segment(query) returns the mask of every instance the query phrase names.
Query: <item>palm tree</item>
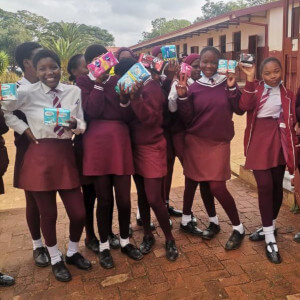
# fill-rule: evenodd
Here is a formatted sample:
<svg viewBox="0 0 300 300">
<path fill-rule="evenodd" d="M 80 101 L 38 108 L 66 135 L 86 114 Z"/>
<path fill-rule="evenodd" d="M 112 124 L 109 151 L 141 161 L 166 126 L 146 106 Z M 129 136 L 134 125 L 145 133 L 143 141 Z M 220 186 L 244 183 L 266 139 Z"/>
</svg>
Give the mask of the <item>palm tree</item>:
<svg viewBox="0 0 300 300">
<path fill-rule="evenodd" d="M 6 71 L 9 64 L 9 58 L 7 54 L 3 51 L 0 51 L 0 75 L 1 75 Z"/>
</svg>

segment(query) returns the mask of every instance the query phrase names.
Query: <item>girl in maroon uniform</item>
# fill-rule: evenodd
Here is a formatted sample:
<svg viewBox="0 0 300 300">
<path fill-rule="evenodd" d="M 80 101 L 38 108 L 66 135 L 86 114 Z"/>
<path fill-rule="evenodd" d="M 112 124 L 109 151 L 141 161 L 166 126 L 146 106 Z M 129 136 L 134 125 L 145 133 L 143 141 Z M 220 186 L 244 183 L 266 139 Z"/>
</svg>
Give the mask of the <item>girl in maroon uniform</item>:
<svg viewBox="0 0 300 300">
<path fill-rule="evenodd" d="M 295 97 L 292 92 L 286 89 L 282 82 L 282 69 L 280 61 L 276 58 L 270 57 L 263 61 L 260 67 L 260 71 L 263 81 L 255 81 L 255 67 L 248 68 L 241 66 L 242 71 L 246 74 L 247 78 L 246 85 L 240 103 L 240 108 L 247 111 L 247 126 L 245 132 L 245 152 L 246 158 L 245 167 L 253 170 L 258 189 L 258 198 L 263 227 L 249 236 L 251 241 L 265 240 L 266 244 L 266 256 L 273 263 L 280 263 L 281 259 L 275 239 L 276 231 L 276 220 L 282 203 L 283 193 L 283 188 L 282 186 L 286 164 L 289 171 L 293 175 L 296 166 L 295 159 L 295 149 L 296 139 L 294 127 L 296 122 L 295 107 Z"/>
<path fill-rule="evenodd" d="M 185 138 L 185 145 L 183 163 L 184 169 L 184 173 L 187 179 L 195 183 L 200 182 L 206 182 L 212 194 L 220 203 L 223 207 L 233 225 L 233 231 L 225 246 L 226 250 L 238 249 L 245 235 L 244 228 L 240 221 L 236 206 L 233 198 L 227 189 L 226 182 L 231 177 L 230 164 L 230 142 L 234 135 L 234 130 L 232 118 L 233 112 L 240 114 L 244 113 L 239 107 L 240 93 L 234 76 L 219 75 L 217 72 L 218 62 L 220 58 L 220 53 L 215 47 L 205 47 L 200 54 L 200 67 L 202 71 L 202 77 L 189 87 L 187 87 L 186 78 L 182 76 L 177 86 L 178 100 L 178 111 L 187 128 Z M 185 207 L 192 206 L 193 197 L 189 197 L 191 203 L 184 202 Z M 191 222 L 191 214 L 182 219 L 187 222 Z"/>
</svg>

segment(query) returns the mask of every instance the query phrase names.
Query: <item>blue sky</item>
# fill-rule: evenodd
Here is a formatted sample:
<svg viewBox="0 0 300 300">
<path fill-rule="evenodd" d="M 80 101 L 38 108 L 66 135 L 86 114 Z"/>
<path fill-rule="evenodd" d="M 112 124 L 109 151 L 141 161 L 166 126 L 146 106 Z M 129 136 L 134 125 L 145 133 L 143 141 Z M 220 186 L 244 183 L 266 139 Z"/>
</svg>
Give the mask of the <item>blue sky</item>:
<svg viewBox="0 0 300 300">
<path fill-rule="evenodd" d="M 201 10 L 204 0 L 108 0 L 38 0 L 0 0 L 0 7 L 5 10 L 15 12 L 18 10 L 26 10 L 43 16 L 52 21 L 59 21 L 83 23 L 89 25 L 98 26 L 107 30 L 115 36 L 115 46 L 129 46 L 137 43 L 142 37 L 141 32 L 151 30 L 151 21 L 159 17 L 183 19 L 194 21 L 196 17 L 201 15 Z"/>
</svg>

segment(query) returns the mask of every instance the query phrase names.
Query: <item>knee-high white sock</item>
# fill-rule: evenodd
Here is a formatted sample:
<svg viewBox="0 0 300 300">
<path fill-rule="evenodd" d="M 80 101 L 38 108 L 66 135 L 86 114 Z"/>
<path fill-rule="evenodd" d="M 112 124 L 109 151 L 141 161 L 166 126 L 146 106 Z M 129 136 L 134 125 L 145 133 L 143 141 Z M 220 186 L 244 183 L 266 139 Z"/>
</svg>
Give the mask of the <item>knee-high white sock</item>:
<svg viewBox="0 0 300 300">
<path fill-rule="evenodd" d="M 109 250 L 110 248 L 109 241 L 107 241 L 103 243 L 100 241 L 99 244 L 99 251 L 101 252 L 107 249 Z"/>
<path fill-rule="evenodd" d="M 52 247 L 48 247 L 47 245 L 47 247 L 50 257 L 51 261 L 51 265 L 53 265 L 61 261 L 62 260 L 60 255 L 60 251 L 58 249 L 57 243 L 56 245 Z"/>
<path fill-rule="evenodd" d="M 276 228 L 276 219 L 274 219 L 273 222 L 273 227 L 275 231 Z"/>
<path fill-rule="evenodd" d="M 213 224 L 219 225 L 219 221 L 217 215 L 213 217 L 209 217 L 209 222 L 211 223 L 215 223 Z"/>
<path fill-rule="evenodd" d="M 271 243 L 269 242 L 276 243 L 276 238 L 275 240 L 273 225 L 268 227 L 263 227 L 264 234 L 265 236 L 265 240 L 266 244 L 267 244 Z M 274 245 L 275 252 L 276 251 L 278 251 L 278 249 L 277 245 Z M 272 252 L 271 248 L 268 246 L 267 248 L 269 252 Z"/>
<path fill-rule="evenodd" d="M 32 240 L 33 246 L 33 250 L 36 250 L 38 248 L 44 247 L 43 243 L 41 238 L 37 240 Z"/>
<path fill-rule="evenodd" d="M 74 254 L 78 252 L 78 246 L 79 242 L 72 242 L 70 239 L 69 241 L 67 253 L 67 256 L 70 257 L 74 255 Z"/>
<path fill-rule="evenodd" d="M 192 219 L 191 220 L 191 215 L 186 215 L 182 214 L 181 224 L 184 226 L 186 226 Z"/>
<path fill-rule="evenodd" d="M 233 230 L 236 230 L 241 234 L 245 233 L 244 232 L 244 228 L 242 223 L 241 223 L 237 226 L 233 226 Z"/>
</svg>

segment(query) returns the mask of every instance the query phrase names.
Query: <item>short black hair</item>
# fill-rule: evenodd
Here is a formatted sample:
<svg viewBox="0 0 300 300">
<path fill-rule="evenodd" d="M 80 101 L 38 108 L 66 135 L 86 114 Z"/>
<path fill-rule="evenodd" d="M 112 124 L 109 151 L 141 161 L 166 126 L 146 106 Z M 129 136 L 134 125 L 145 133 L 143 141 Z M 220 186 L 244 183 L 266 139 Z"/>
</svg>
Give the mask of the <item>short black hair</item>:
<svg viewBox="0 0 300 300">
<path fill-rule="evenodd" d="M 221 58 L 221 54 L 219 50 L 216 48 L 212 46 L 207 46 L 203 48 L 200 53 L 200 59 L 201 61 L 201 57 L 207 52 L 210 51 L 214 53 L 218 58 L 219 59 Z"/>
<path fill-rule="evenodd" d="M 278 64 L 281 70 L 282 70 L 282 66 L 280 60 L 278 58 L 274 57 L 269 57 L 265 59 L 264 59 L 260 65 L 260 69 L 259 70 L 261 75 L 263 70 L 263 69 L 267 63 L 272 62 L 274 62 Z"/>
<path fill-rule="evenodd" d="M 33 60 L 33 64 L 36 69 L 38 62 L 42 59 L 47 58 L 51 58 L 56 62 L 60 69 L 61 67 L 61 63 L 60 59 L 56 53 L 52 51 L 47 49 L 42 49 L 44 50 L 41 50 L 37 53 L 34 55 Z"/>
<path fill-rule="evenodd" d="M 123 76 L 133 65 L 137 63 L 137 61 L 133 58 L 124 58 L 116 65 L 114 70 L 116 75 Z"/>
<path fill-rule="evenodd" d="M 15 52 L 15 59 L 19 67 L 24 71 L 25 68 L 23 62 L 26 59 L 32 59 L 34 49 L 42 48 L 42 46 L 41 45 L 35 42 L 24 42 L 16 47 Z"/>
<path fill-rule="evenodd" d="M 78 68 L 79 62 L 79 60 L 85 55 L 81 54 L 76 54 L 72 56 L 68 62 L 67 69 L 68 73 L 70 74 L 69 79 L 71 81 L 73 81 L 77 78 L 72 74 L 72 70 Z"/>
<path fill-rule="evenodd" d="M 94 58 L 99 56 L 109 51 L 103 46 L 99 44 L 92 44 L 94 45 L 90 45 L 86 50 L 84 55 L 87 63 L 91 63 Z"/>
</svg>

